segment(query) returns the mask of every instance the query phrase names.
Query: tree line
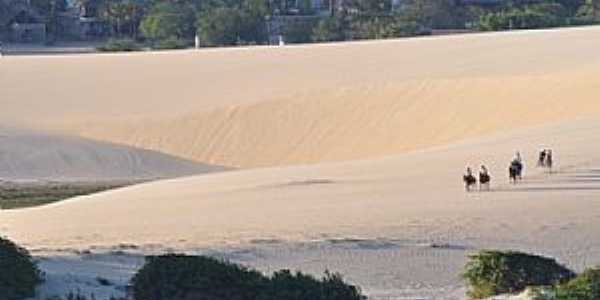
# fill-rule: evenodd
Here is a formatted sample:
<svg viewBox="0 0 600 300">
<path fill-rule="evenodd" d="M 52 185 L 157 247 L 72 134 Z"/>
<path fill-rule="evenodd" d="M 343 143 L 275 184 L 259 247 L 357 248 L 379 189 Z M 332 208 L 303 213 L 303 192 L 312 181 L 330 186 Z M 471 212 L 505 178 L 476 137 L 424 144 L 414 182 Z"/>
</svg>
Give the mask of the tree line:
<svg viewBox="0 0 600 300">
<path fill-rule="evenodd" d="M 277 18 L 284 21 L 287 14 L 314 15 L 300 21 L 284 23 L 281 34 L 286 42 L 317 42 L 401 37 L 428 34 L 437 29 L 493 31 L 517 29 L 529 29 L 592 24 L 600 22 L 600 0 L 403 0 L 394 6 L 393 0 L 326 0 L 324 11 L 317 15 L 308 0 L 291 1 L 287 0 L 76 0 L 76 5 L 82 8 L 82 17 L 95 18 L 106 24 L 108 37 L 146 43 L 156 48 L 171 48 L 186 47 L 192 44 L 196 34 L 202 46 L 225 46 L 269 43 L 270 29 L 269 22 Z M 31 0 L 32 7 L 48 21 L 48 31 L 61 35 L 56 20 L 60 14 L 68 9 L 67 0 Z M 0 26 L 8 26 L 11 0 L 0 0 Z M 291 7 L 297 8 L 292 13 Z"/>
</svg>

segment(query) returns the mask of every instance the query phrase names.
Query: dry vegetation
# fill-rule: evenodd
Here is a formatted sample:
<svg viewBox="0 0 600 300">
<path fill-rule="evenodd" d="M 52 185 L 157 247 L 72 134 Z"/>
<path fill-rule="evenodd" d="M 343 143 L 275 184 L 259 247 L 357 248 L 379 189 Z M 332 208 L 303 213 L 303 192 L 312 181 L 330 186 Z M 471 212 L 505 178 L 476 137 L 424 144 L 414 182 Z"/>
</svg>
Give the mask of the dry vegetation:
<svg viewBox="0 0 600 300">
<path fill-rule="evenodd" d="M 40 182 L 28 183 L 0 182 L 0 209 L 12 209 L 39 206 L 78 196 L 91 194 L 103 191 L 126 186 L 136 182 L 115 181 L 113 182 Z"/>
</svg>

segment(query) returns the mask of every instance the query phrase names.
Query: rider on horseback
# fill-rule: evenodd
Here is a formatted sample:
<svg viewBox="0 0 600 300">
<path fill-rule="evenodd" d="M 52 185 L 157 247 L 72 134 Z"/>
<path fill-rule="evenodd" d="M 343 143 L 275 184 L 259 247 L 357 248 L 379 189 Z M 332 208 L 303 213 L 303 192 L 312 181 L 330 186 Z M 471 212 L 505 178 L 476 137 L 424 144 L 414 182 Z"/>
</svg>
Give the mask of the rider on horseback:
<svg viewBox="0 0 600 300">
<path fill-rule="evenodd" d="M 489 184 L 491 180 L 491 177 L 487 169 L 483 164 L 481 167 L 481 172 L 480 170 L 479 176 L 480 190 L 484 189 L 489 190 L 490 188 Z"/>
<path fill-rule="evenodd" d="M 472 171 L 470 167 L 468 167 L 465 175 L 463 175 L 463 180 L 465 184 L 465 188 L 467 192 L 471 191 L 471 187 L 477 183 L 477 180 L 475 176 L 473 176 Z"/>
</svg>

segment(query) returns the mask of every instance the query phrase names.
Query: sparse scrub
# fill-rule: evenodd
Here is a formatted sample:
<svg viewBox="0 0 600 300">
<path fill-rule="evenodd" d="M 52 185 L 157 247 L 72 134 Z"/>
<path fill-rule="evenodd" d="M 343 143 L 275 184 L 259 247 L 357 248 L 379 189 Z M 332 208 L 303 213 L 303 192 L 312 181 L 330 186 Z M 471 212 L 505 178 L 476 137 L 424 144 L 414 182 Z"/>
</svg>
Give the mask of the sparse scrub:
<svg viewBox="0 0 600 300">
<path fill-rule="evenodd" d="M 151 47 L 154 49 L 160 50 L 177 49 L 184 49 L 190 46 L 189 43 L 182 39 L 173 36 L 162 40 L 161 40 L 156 43 Z"/>
<path fill-rule="evenodd" d="M 70 292 L 64 296 L 63 297 L 59 296 L 56 295 L 51 297 L 48 297 L 44 300 L 97 300 L 96 296 L 93 294 L 89 294 L 91 295 L 87 296 L 83 294 L 79 291 L 75 292 Z M 110 298 L 106 300 L 126 300 L 126 298 L 119 298 L 112 296 Z M 99 300 L 104 300 L 106 299 L 97 299 Z"/>
<path fill-rule="evenodd" d="M 554 290 L 554 297 L 549 298 L 553 300 L 595 300 L 600 299 L 600 268 L 588 269 L 567 283 L 557 286 Z"/>
<path fill-rule="evenodd" d="M 131 39 L 110 39 L 105 45 L 98 47 L 98 50 L 104 52 L 126 52 L 141 51 L 142 49 L 138 43 Z"/>
<path fill-rule="evenodd" d="M 573 272 L 565 267 L 560 265 L 553 259 L 535 255 L 512 251 L 488 251 L 486 250 L 470 256 L 470 261 L 467 263 L 465 272 L 463 275 L 470 289 L 467 294 L 472 298 L 479 299 L 505 293 L 513 293 L 522 291 L 529 286 L 549 286 L 565 282 L 575 276 Z"/>
<path fill-rule="evenodd" d="M 42 281 L 42 275 L 36 264 L 33 260 L 28 251 L 20 247 L 11 241 L 0 237 L 0 300 L 18 300 L 35 296 L 35 286 Z"/>
<path fill-rule="evenodd" d="M 91 194 L 107 190 L 122 187 L 136 182 L 118 182 L 96 183 L 81 183 L 0 183 L 0 209 L 13 209 L 37 206 L 43 205 L 78 196 Z"/>
<path fill-rule="evenodd" d="M 193 299 L 212 300 L 238 299 L 277 300 L 351 300 L 367 299 L 360 292 L 359 288 L 346 284 L 339 275 L 326 273 L 325 277 L 320 280 L 308 275 L 300 273 L 293 274 L 285 270 L 277 272 L 271 277 L 266 276 L 256 271 L 234 264 L 203 256 L 191 256 L 170 254 L 168 255 L 147 257 L 146 263 L 132 279 L 133 297 L 138 300 L 189 300 Z"/>
</svg>

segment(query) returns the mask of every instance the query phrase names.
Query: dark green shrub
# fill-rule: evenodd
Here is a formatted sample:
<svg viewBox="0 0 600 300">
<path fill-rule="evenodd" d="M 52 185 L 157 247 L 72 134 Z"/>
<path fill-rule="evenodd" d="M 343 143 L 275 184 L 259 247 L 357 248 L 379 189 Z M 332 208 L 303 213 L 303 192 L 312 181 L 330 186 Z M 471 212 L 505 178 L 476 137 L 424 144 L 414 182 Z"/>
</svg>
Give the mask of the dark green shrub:
<svg viewBox="0 0 600 300">
<path fill-rule="evenodd" d="M 240 299 L 257 299 L 260 292 L 266 288 L 269 282 L 259 273 L 233 264 L 206 257 L 170 254 L 162 256 L 151 256 L 147 257 L 145 265 L 136 273 L 132 280 L 133 292 L 134 299 L 143 300 L 190 300 L 229 299 L 233 300 Z"/>
<path fill-rule="evenodd" d="M 41 282 L 41 273 L 32 259 L 28 251 L 18 246 L 9 240 L 0 237 L 0 300 L 16 300 L 35 296 L 35 288 L 37 284 Z"/>
<path fill-rule="evenodd" d="M 316 25 L 316 20 L 305 20 L 307 21 L 297 22 L 293 23 L 286 27 L 283 35 L 286 43 L 308 43 L 312 42 L 312 35 L 314 28 Z"/>
<path fill-rule="evenodd" d="M 177 49 L 184 49 L 188 47 L 189 43 L 182 39 L 176 38 L 178 37 L 172 37 L 174 36 L 159 41 L 151 47 L 154 49 L 160 50 Z"/>
<path fill-rule="evenodd" d="M 271 281 L 270 291 L 261 299 L 294 300 L 355 300 L 366 299 L 366 297 L 362 296 L 359 288 L 346 283 L 339 274 L 334 274 L 326 272 L 325 277 L 320 280 L 312 276 L 298 272 L 294 274 L 287 270 L 281 270 L 272 274 Z"/>
<path fill-rule="evenodd" d="M 89 295 L 91 296 L 87 296 L 78 291 L 76 292 L 70 292 L 64 296 L 60 296 L 56 295 L 49 297 L 48 297 L 44 300 L 96 300 L 96 298 L 93 293 Z M 112 296 L 106 300 L 126 300 L 126 298 L 119 298 Z"/>
<path fill-rule="evenodd" d="M 326 272 L 325 276 L 322 280 L 322 291 L 323 293 L 319 299 L 326 300 L 366 300 L 368 297 L 363 296 L 359 287 L 354 286 L 350 285 L 344 281 L 340 274 Z"/>
<path fill-rule="evenodd" d="M 320 290 L 322 284 L 313 277 L 309 275 L 305 275 L 299 272 L 298 271 L 295 275 L 288 270 L 280 270 L 282 271 L 275 272 L 271 278 L 269 295 L 270 293 L 272 299 L 320 299 L 321 292 Z"/>
<path fill-rule="evenodd" d="M 325 277 L 321 280 L 298 272 L 294 274 L 286 270 L 275 272 L 272 277 L 268 277 L 256 271 L 234 264 L 203 256 L 190 256 L 171 254 L 167 255 L 148 257 L 145 264 L 132 279 L 133 297 L 137 300 L 362 300 L 366 298 L 360 294 L 360 290 L 356 287 L 346 284 L 339 275 L 326 273 Z"/>
<path fill-rule="evenodd" d="M 346 39 L 346 31 L 348 31 L 348 25 L 344 18 L 340 17 L 329 17 L 331 18 L 321 19 L 313 29 L 312 36 L 312 40 L 317 42 L 342 41 Z"/>
<path fill-rule="evenodd" d="M 593 269 L 588 269 L 567 283 L 560 285 L 555 288 L 555 297 L 552 299 L 559 300 L 595 300 L 600 299 L 600 268 L 595 268 Z"/>
<path fill-rule="evenodd" d="M 111 39 L 104 45 L 97 48 L 99 51 L 108 52 L 127 52 L 140 51 L 141 47 L 133 40 L 129 39 Z"/>
<path fill-rule="evenodd" d="M 575 274 L 570 270 L 560 265 L 553 259 L 519 252 L 509 251 L 488 251 L 486 250 L 470 256 L 470 260 L 467 264 L 463 276 L 467 283 L 470 289 L 468 295 L 473 298 L 479 299 L 505 293 L 513 293 L 521 291 L 530 286 L 546 286 L 564 282 L 574 277 Z"/>
</svg>

